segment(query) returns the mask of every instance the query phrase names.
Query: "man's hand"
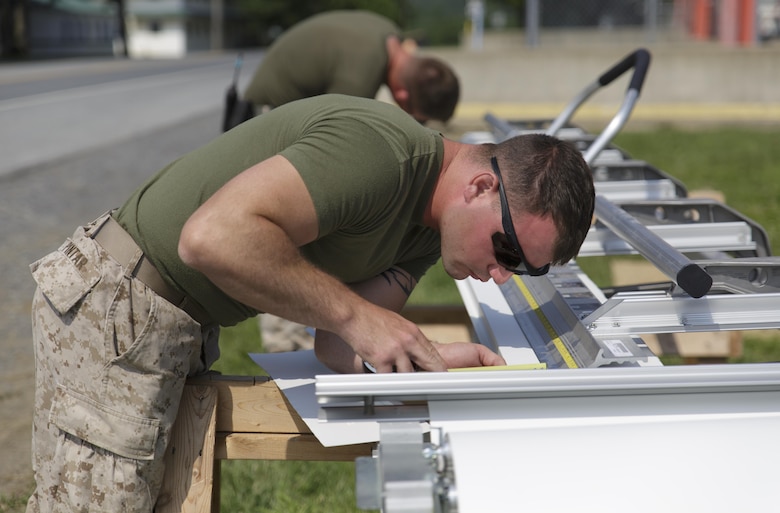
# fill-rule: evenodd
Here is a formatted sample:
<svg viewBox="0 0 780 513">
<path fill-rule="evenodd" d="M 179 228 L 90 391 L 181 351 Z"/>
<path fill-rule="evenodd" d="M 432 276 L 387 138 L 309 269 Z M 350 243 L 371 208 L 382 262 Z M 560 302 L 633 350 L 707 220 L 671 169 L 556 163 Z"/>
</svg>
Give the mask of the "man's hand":
<svg viewBox="0 0 780 513">
<path fill-rule="evenodd" d="M 328 350 L 315 338 L 315 348 L 323 350 L 318 352 L 318 357 L 330 367 L 343 372 L 359 372 L 362 368 L 362 360 L 366 361 L 379 373 L 398 372 L 413 372 L 414 370 L 445 371 L 448 365 L 434 345 L 420 330 L 418 326 L 396 313 L 378 306 L 370 305 L 370 313 L 355 317 L 345 328 L 341 337 L 346 341 L 357 356 L 358 360 L 336 352 L 337 346 L 332 340 L 327 344 Z M 343 368 L 341 362 L 350 362 L 348 369 Z"/>
<path fill-rule="evenodd" d="M 363 362 L 368 363 L 375 372 L 411 372 L 415 370 L 446 371 L 447 364 L 435 347 L 419 330 L 416 325 L 402 319 L 400 325 L 405 327 L 400 330 L 389 330 L 386 323 L 381 323 L 386 329 L 373 332 L 354 343 L 352 347 L 336 334 L 323 330 L 317 330 L 315 338 L 315 354 L 320 361 L 336 372 L 349 373 L 364 372 Z"/>
<path fill-rule="evenodd" d="M 495 366 L 506 365 L 505 359 L 482 344 L 465 342 L 443 343 L 434 342 L 435 346 L 447 364 L 447 368 L 461 368 L 487 366 Z"/>
<path fill-rule="evenodd" d="M 370 279 L 350 285 L 351 289 L 367 301 L 352 308 L 352 316 L 338 326 L 335 335 L 318 332 L 315 342 L 315 348 L 318 358 L 332 369 L 341 372 L 363 372 L 363 360 L 380 372 L 411 372 L 415 370 L 445 371 L 448 366 L 434 346 L 416 325 L 399 314 L 417 282 L 408 272 L 395 266 Z"/>
</svg>

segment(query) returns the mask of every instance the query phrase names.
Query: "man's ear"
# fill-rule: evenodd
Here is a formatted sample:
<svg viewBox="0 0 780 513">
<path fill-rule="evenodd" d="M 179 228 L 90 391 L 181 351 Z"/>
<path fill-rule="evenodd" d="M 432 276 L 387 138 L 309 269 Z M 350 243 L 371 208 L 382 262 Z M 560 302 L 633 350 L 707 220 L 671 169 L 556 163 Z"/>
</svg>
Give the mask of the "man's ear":
<svg viewBox="0 0 780 513">
<path fill-rule="evenodd" d="M 483 193 L 498 189 L 498 181 L 494 173 L 486 171 L 483 171 L 473 177 L 472 182 L 475 184 L 479 191 Z"/>
<path fill-rule="evenodd" d="M 408 109 L 409 101 L 409 92 L 406 88 L 401 86 L 397 86 L 391 90 L 393 98 L 398 105 L 404 110 Z"/>
<path fill-rule="evenodd" d="M 480 172 L 472 177 L 465 190 L 466 198 L 466 202 L 498 189 L 498 183 L 494 174 L 489 172 Z"/>
<path fill-rule="evenodd" d="M 405 52 L 409 54 L 414 54 L 418 50 L 418 45 L 415 39 L 409 38 L 404 38 L 401 43 L 401 47 Z"/>
</svg>

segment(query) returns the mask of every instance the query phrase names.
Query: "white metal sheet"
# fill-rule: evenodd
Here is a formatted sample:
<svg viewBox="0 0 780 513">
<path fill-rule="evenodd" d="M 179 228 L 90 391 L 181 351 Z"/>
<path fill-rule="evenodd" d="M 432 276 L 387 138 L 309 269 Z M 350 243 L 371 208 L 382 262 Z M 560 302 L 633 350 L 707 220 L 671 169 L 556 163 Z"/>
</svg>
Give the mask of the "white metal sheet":
<svg viewBox="0 0 780 513">
<path fill-rule="evenodd" d="M 514 513 L 518 511 L 548 512 L 651 513 L 666 511 L 720 513 L 774 511 L 777 505 L 775 482 L 780 469 L 780 445 L 772 443 L 780 427 L 780 415 L 724 416 L 716 422 L 705 418 L 682 418 L 676 421 L 658 422 L 652 419 L 631 424 L 595 425 L 576 427 L 535 427 L 507 430 L 453 432 L 448 435 L 453 455 L 459 513 Z"/>
</svg>

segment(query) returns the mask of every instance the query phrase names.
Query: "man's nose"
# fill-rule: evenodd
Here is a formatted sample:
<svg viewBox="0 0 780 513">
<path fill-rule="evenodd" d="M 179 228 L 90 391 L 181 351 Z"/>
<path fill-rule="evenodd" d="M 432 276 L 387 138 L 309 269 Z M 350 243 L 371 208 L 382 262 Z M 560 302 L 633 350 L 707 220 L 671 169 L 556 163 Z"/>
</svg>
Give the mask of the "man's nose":
<svg viewBox="0 0 780 513">
<path fill-rule="evenodd" d="M 512 272 L 500 266 L 496 266 L 495 268 L 491 269 L 490 274 L 493 280 L 497 285 L 501 285 L 510 279 L 512 275 Z"/>
</svg>

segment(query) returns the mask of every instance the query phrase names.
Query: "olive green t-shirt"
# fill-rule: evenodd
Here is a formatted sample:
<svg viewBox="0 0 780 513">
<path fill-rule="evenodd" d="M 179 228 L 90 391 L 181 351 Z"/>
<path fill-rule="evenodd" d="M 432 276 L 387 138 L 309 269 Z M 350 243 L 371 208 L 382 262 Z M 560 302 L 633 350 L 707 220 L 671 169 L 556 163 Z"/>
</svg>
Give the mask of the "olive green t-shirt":
<svg viewBox="0 0 780 513">
<path fill-rule="evenodd" d="M 291 103 L 249 121 L 170 164 L 136 191 L 115 216 L 136 241 L 170 284 L 193 297 L 223 326 L 230 326 L 258 312 L 230 298 L 200 273 L 186 266 L 178 256 L 177 247 L 181 229 L 192 213 L 225 183 L 253 165 L 279 153 L 289 160 L 300 174 L 312 198 L 318 219 L 319 233 L 316 240 L 300 248 L 303 255 L 315 265 L 346 283 L 358 282 L 375 276 L 393 266 L 401 267 L 418 279 L 440 256 L 439 232 L 423 225 L 423 216 L 441 166 L 443 147 L 441 135 L 422 126 L 396 106 L 374 100 L 338 95 L 324 95 Z"/>
<path fill-rule="evenodd" d="M 284 33 L 270 46 L 243 95 L 246 100 L 258 105 L 277 107 L 291 101 L 327 93 L 335 93 L 370 98 L 374 98 L 385 80 L 388 63 L 386 40 L 389 35 L 399 35 L 399 28 L 387 19 L 374 13 L 362 11 L 330 11 L 309 18 L 292 27 Z"/>
</svg>

